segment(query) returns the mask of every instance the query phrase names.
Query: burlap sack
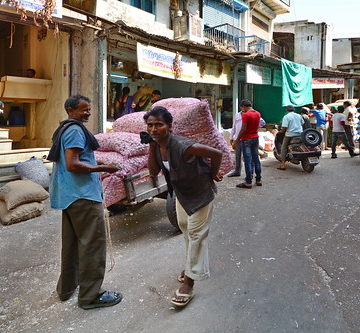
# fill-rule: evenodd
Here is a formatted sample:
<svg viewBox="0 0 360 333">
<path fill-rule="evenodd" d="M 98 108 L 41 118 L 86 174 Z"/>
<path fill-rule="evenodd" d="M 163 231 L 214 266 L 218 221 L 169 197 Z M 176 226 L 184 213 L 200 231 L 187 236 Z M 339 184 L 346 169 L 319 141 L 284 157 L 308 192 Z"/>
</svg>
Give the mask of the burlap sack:
<svg viewBox="0 0 360 333">
<path fill-rule="evenodd" d="M 8 225 L 19 222 L 27 220 L 41 215 L 44 207 L 42 203 L 38 202 L 27 203 L 19 206 L 10 211 L 8 210 L 4 201 L 0 200 L 0 220 L 3 225 Z"/>
<path fill-rule="evenodd" d="M 23 204 L 33 202 L 38 202 L 46 200 L 49 196 L 49 194 L 41 185 L 37 184 L 32 181 L 28 180 L 16 180 L 8 183 L 0 188 L 0 200 L 5 201 L 6 206 L 9 211 Z"/>
<path fill-rule="evenodd" d="M 144 85 L 139 88 L 134 95 L 134 103 L 136 103 L 137 104 L 141 98 L 142 97 L 145 95 L 151 94 L 152 93 L 154 89 L 146 85 Z"/>
</svg>

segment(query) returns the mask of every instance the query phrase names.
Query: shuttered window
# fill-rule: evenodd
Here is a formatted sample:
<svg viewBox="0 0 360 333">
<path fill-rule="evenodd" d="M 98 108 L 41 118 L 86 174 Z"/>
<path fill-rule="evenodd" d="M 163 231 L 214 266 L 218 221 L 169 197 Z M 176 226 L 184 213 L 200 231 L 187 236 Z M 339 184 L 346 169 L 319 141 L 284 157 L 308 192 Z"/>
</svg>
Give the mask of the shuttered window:
<svg viewBox="0 0 360 333">
<path fill-rule="evenodd" d="M 208 0 L 203 2 L 203 18 L 205 27 L 212 27 L 223 24 L 227 23 L 236 27 L 240 29 L 240 13 L 231 7 L 222 2 Z"/>
</svg>

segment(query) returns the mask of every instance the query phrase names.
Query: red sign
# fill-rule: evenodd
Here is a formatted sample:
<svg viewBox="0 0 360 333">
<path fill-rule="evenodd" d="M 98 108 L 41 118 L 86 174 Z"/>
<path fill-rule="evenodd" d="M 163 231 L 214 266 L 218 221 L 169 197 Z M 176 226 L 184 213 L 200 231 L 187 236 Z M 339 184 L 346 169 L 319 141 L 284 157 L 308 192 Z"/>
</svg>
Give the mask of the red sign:
<svg viewBox="0 0 360 333">
<path fill-rule="evenodd" d="M 331 89 L 344 88 L 345 86 L 345 80 L 340 78 L 314 78 L 312 81 L 312 89 Z"/>
</svg>

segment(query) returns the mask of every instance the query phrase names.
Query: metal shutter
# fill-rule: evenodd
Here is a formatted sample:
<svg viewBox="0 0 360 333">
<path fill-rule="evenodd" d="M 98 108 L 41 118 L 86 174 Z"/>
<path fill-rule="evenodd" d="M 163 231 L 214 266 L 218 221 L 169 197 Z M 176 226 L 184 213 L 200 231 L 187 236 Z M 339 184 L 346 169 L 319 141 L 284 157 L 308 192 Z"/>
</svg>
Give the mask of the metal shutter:
<svg viewBox="0 0 360 333">
<path fill-rule="evenodd" d="M 227 23 L 236 27 L 240 28 L 240 13 L 224 3 L 219 3 L 221 2 L 208 0 L 203 2 L 203 14 L 204 26 L 212 27 L 223 24 Z"/>
</svg>

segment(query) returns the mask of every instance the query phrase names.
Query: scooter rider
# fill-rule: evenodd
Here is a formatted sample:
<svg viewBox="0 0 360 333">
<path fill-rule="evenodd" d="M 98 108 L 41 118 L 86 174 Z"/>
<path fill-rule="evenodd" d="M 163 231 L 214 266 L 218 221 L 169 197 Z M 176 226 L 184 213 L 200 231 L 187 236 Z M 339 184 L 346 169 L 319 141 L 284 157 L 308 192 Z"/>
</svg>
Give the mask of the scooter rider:
<svg viewBox="0 0 360 333">
<path fill-rule="evenodd" d="M 300 136 L 303 130 L 304 119 L 298 114 L 294 112 L 295 110 L 294 106 L 288 105 L 286 108 L 287 113 L 284 117 L 282 123 L 282 127 L 280 133 L 285 133 L 281 148 L 281 159 L 280 166 L 277 168 L 280 170 L 286 170 L 285 162 L 286 164 L 286 157 L 289 145 L 293 137 Z"/>
</svg>

